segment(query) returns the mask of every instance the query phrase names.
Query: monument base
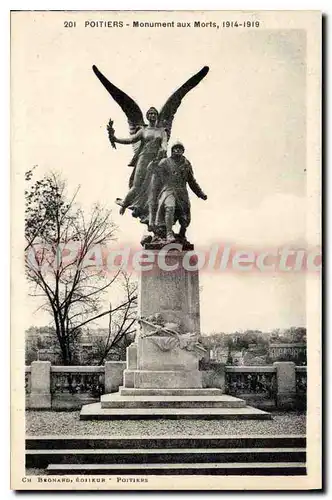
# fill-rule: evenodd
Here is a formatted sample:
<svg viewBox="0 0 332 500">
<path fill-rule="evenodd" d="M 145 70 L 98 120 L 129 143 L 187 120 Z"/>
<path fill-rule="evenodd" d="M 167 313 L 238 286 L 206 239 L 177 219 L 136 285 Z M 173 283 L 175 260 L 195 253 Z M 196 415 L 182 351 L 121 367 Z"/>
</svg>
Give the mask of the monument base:
<svg viewBox="0 0 332 500">
<path fill-rule="evenodd" d="M 269 413 L 247 406 L 244 400 L 223 394 L 223 389 L 204 389 L 202 381 L 202 374 L 199 370 L 199 361 L 204 355 L 206 351 L 200 340 L 199 307 L 199 292 L 198 271 L 187 271 L 180 263 L 186 257 L 185 252 L 150 251 L 155 263 L 151 272 L 141 274 L 138 310 L 140 327 L 134 343 L 127 348 L 127 364 L 123 379 L 125 385 L 116 393 L 102 395 L 100 403 L 83 406 L 80 419 L 144 419 L 163 418 L 180 419 L 271 419 Z M 156 264 L 162 258 L 173 271 L 163 269 Z"/>
<path fill-rule="evenodd" d="M 248 406 L 244 400 L 223 394 L 223 390 L 215 388 L 202 388 L 202 373 L 198 369 L 198 359 L 197 352 L 180 348 L 178 337 L 153 336 L 138 337 L 137 342 L 127 348 L 127 368 L 124 372 L 124 386 L 116 393 L 102 395 L 100 403 L 92 404 L 83 406 L 80 416 L 83 420 L 106 419 L 122 420 L 133 419 L 264 419 L 271 419 L 271 414 Z"/>
<path fill-rule="evenodd" d="M 271 414 L 248 406 L 244 400 L 223 394 L 222 389 L 202 387 L 202 373 L 198 369 L 198 359 L 194 352 L 183 350 L 170 342 L 168 346 L 165 337 L 161 336 L 156 339 L 149 337 L 138 338 L 136 343 L 131 345 L 127 350 L 127 368 L 124 372 L 124 386 L 119 388 L 119 392 L 102 395 L 100 403 L 83 406 L 80 416 L 81 420 L 93 420 L 166 419 L 271 419 Z M 164 351 L 159 348 L 170 348 Z M 184 370 L 188 366 L 191 370 Z"/>
<path fill-rule="evenodd" d="M 163 389 L 170 389 L 185 388 L 189 389 L 202 388 L 202 375 L 198 370 L 194 371 L 185 371 L 145 370 L 124 370 L 124 386 L 128 388 Z"/>
<path fill-rule="evenodd" d="M 124 387 L 120 387 L 118 392 L 122 396 L 221 396 L 224 392 L 217 388 L 212 388 L 182 389 L 168 389 L 164 388 L 158 389 L 129 388 Z"/>
<path fill-rule="evenodd" d="M 201 404 L 197 407 L 141 407 L 128 407 L 128 405 L 124 408 L 104 408 L 100 402 L 83 406 L 80 415 L 80 420 L 137 420 L 164 419 L 215 420 L 266 420 L 271 419 L 271 414 L 266 412 L 249 406 L 239 407 L 206 407 Z"/>
</svg>

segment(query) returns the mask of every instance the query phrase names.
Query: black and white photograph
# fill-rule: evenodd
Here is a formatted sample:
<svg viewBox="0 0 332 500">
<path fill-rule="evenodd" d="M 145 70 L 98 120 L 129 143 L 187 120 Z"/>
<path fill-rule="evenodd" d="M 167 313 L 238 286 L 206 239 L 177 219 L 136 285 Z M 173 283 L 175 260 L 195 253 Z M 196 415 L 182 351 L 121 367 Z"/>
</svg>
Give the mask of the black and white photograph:
<svg viewBox="0 0 332 500">
<path fill-rule="evenodd" d="M 305 490 L 321 488 L 321 150 L 321 13 L 317 11 L 16 11 L 11 13 L 11 152 L 12 199 L 11 336 L 12 488 L 18 490 Z"/>
</svg>

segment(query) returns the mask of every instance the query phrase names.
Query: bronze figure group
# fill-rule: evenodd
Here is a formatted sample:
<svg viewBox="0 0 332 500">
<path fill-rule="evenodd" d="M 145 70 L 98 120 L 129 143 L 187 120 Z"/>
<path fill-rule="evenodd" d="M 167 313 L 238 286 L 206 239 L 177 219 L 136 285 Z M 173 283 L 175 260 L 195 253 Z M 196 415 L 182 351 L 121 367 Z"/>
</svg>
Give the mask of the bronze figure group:
<svg viewBox="0 0 332 500">
<path fill-rule="evenodd" d="M 187 188 L 187 184 L 200 199 L 207 200 L 206 196 L 194 178 L 192 166 L 184 155 L 185 147 L 180 143 L 174 143 L 171 149 L 171 154 L 167 159 L 167 148 L 171 133 L 172 125 L 175 114 L 186 94 L 197 85 L 207 75 L 209 68 L 205 66 L 173 93 L 159 112 L 156 108 L 152 107 L 146 112 L 147 125 L 144 121 L 142 111 L 134 100 L 114 85 L 99 71 L 97 67 L 93 65 L 93 71 L 112 97 L 119 105 L 126 115 L 128 121 L 130 134 L 128 138 L 120 138 L 116 137 L 111 119 L 107 127 L 109 139 L 115 149 L 117 144 L 132 144 L 134 149 L 134 156 L 128 165 L 134 168 L 129 180 L 129 191 L 123 199 L 117 198 L 116 203 L 121 207 L 119 212 L 123 215 L 127 208 L 131 210 L 133 216 L 139 218 L 140 222 L 147 225 L 148 231 L 153 234 L 142 239 L 142 245 L 150 244 L 161 245 L 174 242 L 186 244 L 186 230 L 190 222 L 190 203 Z M 173 233 L 173 227 L 177 221 L 180 225 L 180 230 L 178 234 Z"/>
</svg>

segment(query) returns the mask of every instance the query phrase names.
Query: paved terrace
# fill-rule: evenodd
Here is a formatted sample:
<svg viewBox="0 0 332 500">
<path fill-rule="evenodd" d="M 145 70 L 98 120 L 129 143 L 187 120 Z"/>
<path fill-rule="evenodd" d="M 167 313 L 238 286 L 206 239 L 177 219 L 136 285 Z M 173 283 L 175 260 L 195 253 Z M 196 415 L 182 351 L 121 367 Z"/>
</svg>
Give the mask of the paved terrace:
<svg viewBox="0 0 332 500">
<path fill-rule="evenodd" d="M 306 435 L 306 414 L 297 412 L 274 412 L 272 420 L 263 421 L 209 420 L 172 420 L 158 419 L 148 421 L 144 420 L 124 421 L 79 421 L 80 411 L 63 412 L 45 411 L 34 411 L 28 410 L 26 414 L 26 435 L 31 436 L 60 435 L 77 435 L 84 436 L 88 435 L 137 436 L 179 435 L 274 435 Z"/>
</svg>

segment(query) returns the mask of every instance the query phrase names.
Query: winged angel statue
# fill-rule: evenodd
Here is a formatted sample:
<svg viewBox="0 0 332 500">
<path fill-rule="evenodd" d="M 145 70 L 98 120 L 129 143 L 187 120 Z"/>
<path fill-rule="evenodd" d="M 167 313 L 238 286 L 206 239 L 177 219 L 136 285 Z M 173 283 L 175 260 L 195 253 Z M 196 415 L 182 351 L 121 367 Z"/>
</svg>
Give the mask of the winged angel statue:
<svg viewBox="0 0 332 500">
<path fill-rule="evenodd" d="M 129 179 L 129 190 L 124 199 L 117 198 L 116 203 L 120 205 L 120 213 L 123 214 L 128 207 L 132 210 L 132 215 L 139 218 L 142 223 L 149 225 L 149 210 L 151 190 L 150 188 L 153 171 L 160 161 L 167 156 L 167 147 L 171 134 L 173 119 L 183 99 L 189 91 L 198 85 L 207 74 L 210 69 L 206 66 L 189 79 L 171 95 L 159 112 L 156 108 L 150 107 L 146 114 L 147 124 L 145 123 L 141 109 L 133 99 L 113 84 L 99 71 L 97 67 L 93 65 L 93 71 L 105 88 L 125 113 L 128 121 L 130 137 L 121 139 L 116 137 L 111 119 L 107 127 L 110 142 L 115 149 L 117 144 L 132 144 L 134 149 L 134 155 L 128 166 L 135 167 Z M 149 227 L 150 232 L 154 229 Z"/>
</svg>

